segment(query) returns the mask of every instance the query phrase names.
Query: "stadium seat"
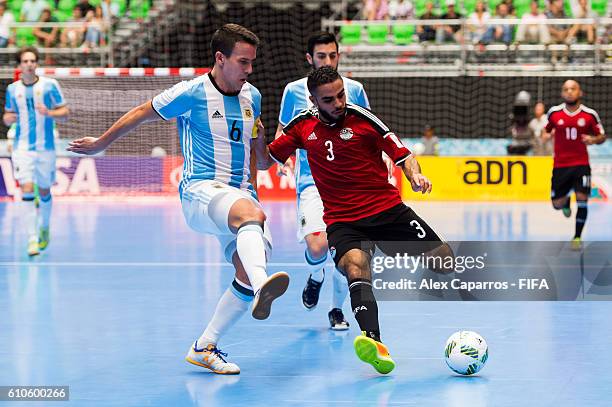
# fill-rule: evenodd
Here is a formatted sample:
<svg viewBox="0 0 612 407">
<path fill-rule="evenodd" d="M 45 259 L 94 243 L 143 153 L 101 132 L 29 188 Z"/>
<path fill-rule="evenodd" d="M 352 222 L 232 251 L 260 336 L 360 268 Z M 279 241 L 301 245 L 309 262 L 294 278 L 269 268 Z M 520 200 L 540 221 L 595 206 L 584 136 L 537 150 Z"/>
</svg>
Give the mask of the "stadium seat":
<svg viewBox="0 0 612 407">
<path fill-rule="evenodd" d="M 415 8 L 415 15 L 417 18 L 424 14 L 426 10 L 426 3 L 432 0 L 416 0 L 414 4 Z"/>
<path fill-rule="evenodd" d="M 149 4 L 148 0 L 131 0 L 129 9 L 130 13 L 130 18 L 135 19 L 144 19 L 148 16 L 149 8 Z"/>
<path fill-rule="evenodd" d="M 340 38 L 341 44 L 346 45 L 353 45 L 357 44 L 361 42 L 361 33 L 362 27 L 359 25 L 349 24 L 345 24 L 340 27 Z"/>
<path fill-rule="evenodd" d="M 59 0 L 57 9 L 61 14 L 63 16 L 67 15 L 68 17 L 72 16 L 73 9 L 75 5 L 76 4 L 74 0 Z"/>
<path fill-rule="evenodd" d="M 598 14 L 600 16 L 605 16 L 608 2 L 608 0 L 592 0 L 592 10 Z"/>
<path fill-rule="evenodd" d="M 478 0 L 464 0 L 463 3 L 463 14 L 467 15 L 468 16 L 472 13 L 474 12 L 476 4 Z M 490 14 L 493 14 L 493 9 L 488 8 Z M 485 4 L 486 6 L 486 1 Z"/>
<path fill-rule="evenodd" d="M 372 24 L 367 26 L 368 42 L 370 44 L 376 45 L 385 44 L 387 41 L 388 33 L 389 29 L 388 25 L 378 24 Z"/>
<path fill-rule="evenodd" d="M 397 45 L 404 45 L 413 43 L 413 38 L 415 31 L 415 26 L 408 24 L 395 24 L 392 26 L 393 38 L 393 42 Z"/>
<path fill-rule="evenodd" d="M 36 38 L 33 33 L 33 29 L 31 28 L 21 27 L 16 29 L 16 45 L 19 47 L 32 46 L 36 45 Z"/>
<path fill-rule="evenodd" d="M 13 0 L 9 5 L 9 9 L 10 9 L 16 21 L 19 21 L 21 13 L 22 5 L 25 0 Z"/>
<path fill-rule="evenodd" d="M 114 4 L 117 4 L 119 7 L 119 17 L 121 17 L 125 15 L 127 6 L 127 1 L 125 0 L 112 0 L 113 5 Z"/>
</svg>

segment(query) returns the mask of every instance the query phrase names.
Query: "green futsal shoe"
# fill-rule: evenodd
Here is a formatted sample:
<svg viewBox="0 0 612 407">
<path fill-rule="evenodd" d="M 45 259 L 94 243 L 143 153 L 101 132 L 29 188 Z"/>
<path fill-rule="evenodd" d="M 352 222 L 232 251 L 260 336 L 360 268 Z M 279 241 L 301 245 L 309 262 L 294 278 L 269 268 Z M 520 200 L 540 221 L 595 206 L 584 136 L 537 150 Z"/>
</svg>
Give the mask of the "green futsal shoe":
<svg viewBox="0 0 612 407">
<path fill-rule="evenodd" d="M 40 250 L 45 250 L 47 247 L 49 243 L 50 237 L 50 233 L 49 228 L 40 228 L 39 234 L 38 245 Z"/>
<path fill-rule="evenodd" d="M 376 370 L 378 372 L 382 374 L 389 374 L 395 367 L 395 363 L 391 358 L 387 347 L 382 343 L 368 337 L 362 331 L 362 335 L 355 338 L 354 345 L 355 351 L 359 359 L 373 366 Z"/>
</svg>

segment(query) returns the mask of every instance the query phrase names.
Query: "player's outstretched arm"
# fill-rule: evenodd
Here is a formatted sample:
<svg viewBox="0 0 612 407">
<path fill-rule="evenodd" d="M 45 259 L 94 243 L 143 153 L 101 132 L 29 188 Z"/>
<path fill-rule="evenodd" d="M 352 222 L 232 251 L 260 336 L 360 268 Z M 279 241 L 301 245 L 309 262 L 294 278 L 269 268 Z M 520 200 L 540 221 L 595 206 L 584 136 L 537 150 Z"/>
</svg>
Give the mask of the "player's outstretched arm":
<svg viewBox="0 0 612 407">
<path fill-rule="evenodd" d="M 78 154 L 91 155 L 101 152 L 116 140 L 144 123 L 162 120 L 158 113 L 153 109 L 151 100 L 143 104 L 131 110 L 114 123 L 101 137 L 84 137 L 70 142 L 67 150 Z"/>
<path fill-rule="evenodd" d="M 403 163 L 402 169 L 406 177 L 410 182 L 414 192 L 419 192 L 419 191 L 423 194 L 430 193 L 432 189 L 432 185 L 430 180 L 421 173 L 421 169 L 416 159 L 413 155 L 410 155 Z"/>
</svg>

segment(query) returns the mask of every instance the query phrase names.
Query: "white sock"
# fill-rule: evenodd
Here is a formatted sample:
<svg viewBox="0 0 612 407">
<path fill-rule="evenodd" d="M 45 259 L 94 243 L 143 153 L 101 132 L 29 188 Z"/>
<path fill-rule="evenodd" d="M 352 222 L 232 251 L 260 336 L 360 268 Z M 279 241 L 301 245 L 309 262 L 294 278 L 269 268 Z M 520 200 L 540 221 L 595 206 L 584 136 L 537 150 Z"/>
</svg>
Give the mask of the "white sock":
<svg viewBox="0 0 612 407">
<path fill-rule="evenodd" d="M 344 303 L 349 291 L 348 283 L 346 277 L 343 276 L 338 270 L 334 268 L 333 277 L 333 289 L 332 304 L 332 308 L 337 308 L 342 309 Z"/>
<path fill-rule="evenodd" d="M 40 199 L 40 203 L 41 225 L 42 228 L 49 228 L 51 211 L 52 207 L 52 197 L 49 193 L 47 200 L 45 201 L 42 195 Z"/>
<path fill-rule="evenodd" d="M 22 216 L 24 220 L 24 224 L 29 240 L 38 239 L 37 228 L 37 209 L 35 205 L 34 198 L 34 194 L 23 194 L 22 211 Z"/>
<path fill-rule="evenodd" d="M 242 316 L 248 310 L 250 302 L 253 300 L 253 293 L 252 288 L 234 280 L 231 286 L 224 292 L 217 305 L 213 316 L 203 333 L 198 340 L 197 347 L 201 349 L 212 343 L 216 345 L 220 337 L 226 333 Z"/>
<path fill-rule="evenodd" d="M 318 259 L 312 259 L 307 249 L 305 252 L 305 258 L 307 266 L 307 269 L 310 274 L 311 278 L 315 281 L 321 283 L 324 279 L 324 266 L 327 259 L 327 252 L 322 258 Z"/>
<path fill-rule="evenodd" d="M 262 226 L 258 224 L 247 224 L 239 228 L 236 240 L 237 248 L 237 252 L 247 275 L 254 292 L 257 293 L 267 278 L 266 267 L 266 260 L 265 245 Z"/>
</svg>

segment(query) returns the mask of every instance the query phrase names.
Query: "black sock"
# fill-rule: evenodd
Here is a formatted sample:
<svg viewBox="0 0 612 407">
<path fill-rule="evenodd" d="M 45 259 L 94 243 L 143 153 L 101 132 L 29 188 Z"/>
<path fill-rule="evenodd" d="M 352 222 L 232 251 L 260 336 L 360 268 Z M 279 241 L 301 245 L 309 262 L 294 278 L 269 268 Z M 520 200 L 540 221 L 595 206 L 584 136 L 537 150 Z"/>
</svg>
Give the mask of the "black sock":
<svg viewBox="0 0 612 407">
<path fill-rule="evenodd" d="M 575 234 L 574 238 L 580 237 L 586 221 L 588 210 L 587 201 L 577 201 L 576 225 Z"/>
<path fill-rule="evenodd" d="M 349 287 L 352 310 L 361 330 L 369 337 L 380 342 L 380 331 L 378 317 L 378 307 L 372 290 L 372 286 L 369 281 L 361 279 L 351 281 Z"/>
</svg>

